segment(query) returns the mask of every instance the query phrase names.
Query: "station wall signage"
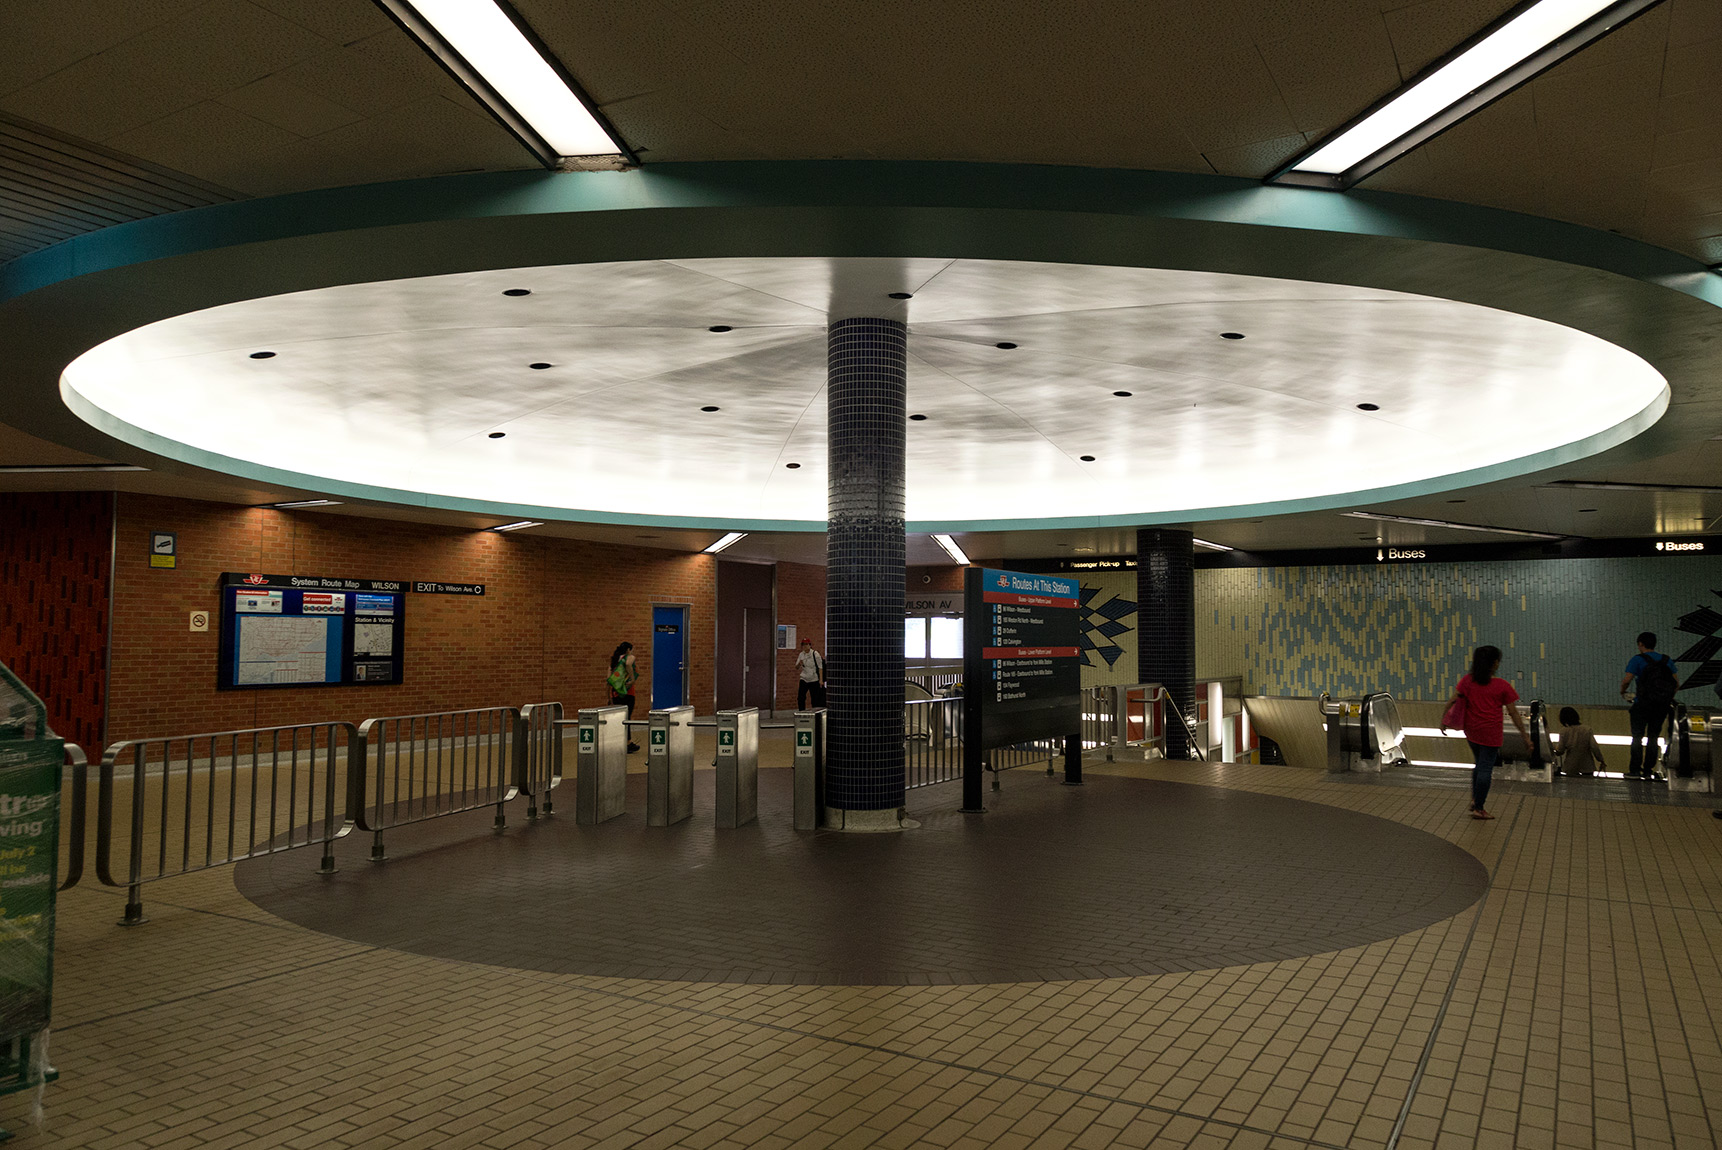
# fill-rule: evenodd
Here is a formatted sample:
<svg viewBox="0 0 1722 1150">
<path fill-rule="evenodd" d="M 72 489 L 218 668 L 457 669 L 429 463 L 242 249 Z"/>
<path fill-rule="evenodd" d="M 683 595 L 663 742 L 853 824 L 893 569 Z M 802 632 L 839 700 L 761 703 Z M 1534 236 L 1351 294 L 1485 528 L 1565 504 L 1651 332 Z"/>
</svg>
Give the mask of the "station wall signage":
<svg viewBox="0 0 1722 1150">
<path fill-rule="evenodd" d="M 238 573 L 223 574 L 219 607 L 220 631 L 217 687 L 226 690 L 292 687 L 394 684 L 404 680 L 404 616 L 408 585 L 403 581 Z"/>
<path fill-rule="evenodd" d="M 964 692 L 965 696 L 965 737 L 985 748 L 1077 733 L 1081 728 L 1080 661 L 1081 611 L 1079 580 L 1055 575 L 970 567 L 965 574 Z"/>
<path fill-rule="evenodd" d="M 414 581 L 411 589 L 416 593 L 484 596 L 486 592 L 485 584 L 465 583 L 423 582 Z"/>
<path fill-rule="evenodd" d="M 1430 552 L 1427 548 L 1395 547 L 1377 548 L 1376 555 L 1377 562 L 1425 560 L 1431 558 Z"/>
</svg>

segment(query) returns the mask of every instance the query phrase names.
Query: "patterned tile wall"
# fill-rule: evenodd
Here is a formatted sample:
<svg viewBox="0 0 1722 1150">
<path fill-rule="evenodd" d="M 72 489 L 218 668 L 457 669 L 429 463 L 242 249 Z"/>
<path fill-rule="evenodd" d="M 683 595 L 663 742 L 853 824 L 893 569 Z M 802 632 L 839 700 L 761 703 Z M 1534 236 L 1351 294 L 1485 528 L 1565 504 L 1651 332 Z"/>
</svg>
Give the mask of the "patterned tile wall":
<svg viewBox="0 0 1722 1150">
<path fill-rule="evenodd" d="M 1321 567 L 1208 569 L 1196 572 L 1197 675 L 1243 674 L 1248 692 L 1274 695 L 1357 694 L 1380 689 L 1414 701 L 1446 698 L 1476 645 L 1495 644 L 1505 652 L 1502 670 L 1522 694 L 1558 705 L 1616 704 L 1620 678 L 1639 631 L 1656 631 L 1663 652 L 1678 657 L 1699 638 L 1675 631 L 1677 620 L 1701 605 L 1722 609 L 1722 557 L 1686 556 L 1671 559 L 1641 558 Z M 1708 687 L 1681 694 L 1687 702 L 1716 703 Z M 1697 664 L 1682 664 L 1683 676 Z"/>
</svg>

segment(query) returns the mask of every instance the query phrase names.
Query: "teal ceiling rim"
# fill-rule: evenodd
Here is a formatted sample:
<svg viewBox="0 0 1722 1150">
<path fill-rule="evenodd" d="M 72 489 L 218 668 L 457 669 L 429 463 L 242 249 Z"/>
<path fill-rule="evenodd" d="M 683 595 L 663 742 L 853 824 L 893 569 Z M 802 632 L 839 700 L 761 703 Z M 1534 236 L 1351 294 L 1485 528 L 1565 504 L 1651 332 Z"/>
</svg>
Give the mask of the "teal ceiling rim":
<svg viewBox="0 0 1722 1150">
<path fill-rule="evenodd" d="M 1722 399 L 1706 383 L 1721 376 L 1722 279 L 1686 257 L 1605 232 L 1496 210 L 1392 194 L 1263 187 L 1254 181 L 1154 172 L 941 162 L 808 161 L 665 164 L 630 172 L 508 173 L 444 177 L 238 202 L 110 227 L 0 266 L 0 342 L 15 354 L 0 370 L 0 422 L 91 454 L 331 491 L 306 477 L 189 453 L 74 412 L 61 397 L 59 372 L 85 350 L 149 322 L 233 301 L 347 283 L 554 264 L 758 254 L 999 259 L 1209 270 L 1381 288 L 1481 304 L 1586 331 L 1641 356 L 1669 380 L 1672 417 L 1637 428 L 1647 454 L 1722 432 Z M 1404 489 L 1319 498 L 1324 507 L 1449 490 L 1476 481 L 1447 477 Z M 1510 478 L 1579 458 L 1563 448 L 1520 468 L 1509 462 L 1495 478 Z M 686 521 L 583 513 L 580 521 L 684 526 Z M 424 497 L 350 492 L 354 498 L 423 506 Z M 984 530 L 1022 521 L 989 520 L 927 529 Z M 754 530 L 821 530 L 822 524 L 775 521 Z M 550 510 L 512 505 L 496 514 L 539 517 Z M 1105 526 L 1173 521 L 1129 516 Z M 711 520 L 711 530 L 741 529 L 728 520 Z M 1181 522 L 1211 509 L 1176 513 Z"/>
</svg>

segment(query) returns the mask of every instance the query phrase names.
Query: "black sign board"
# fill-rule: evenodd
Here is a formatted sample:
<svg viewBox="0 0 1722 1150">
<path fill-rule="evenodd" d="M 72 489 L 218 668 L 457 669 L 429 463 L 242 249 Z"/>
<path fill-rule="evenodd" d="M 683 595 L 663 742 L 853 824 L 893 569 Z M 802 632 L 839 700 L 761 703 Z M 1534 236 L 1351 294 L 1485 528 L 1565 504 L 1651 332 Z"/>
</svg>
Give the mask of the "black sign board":
<svg viewBox="0 0 1722 1150">
<path fill-rule="evenodd" d="M 220 591 L 220 640 L 217 687 L 224 690 L 383 684 L 400 683 L 404 676 L 404 618 L 408 584 L 398 581 L 226 573 Z"/>
<path fill-rule="evenodd" d="M 254 574 L 230 572 L 222 574 L 222 585 L 229 586 L 294 589 L 318 591 L 359 591 L 389 593 L 404 593 L 410 588 L 407 581 L 391 580 L 357 579 L 342 577 Z"/>
<path fill-rule="evenodd" d="M 976 750 L 1077 733 L 1081 728 L 1080 639 L 1080 583 L 1074 578 L 971 567 L 965 574 L 965 647 L 964 670 L 965 740 Z"/>
<path fill-rule="evenodd" d="M 411 589 L 416 593 L 445 594 L 483 596 L 486 590 L 485 584 L 430 582 L 414 581 Z"/>
</svg>

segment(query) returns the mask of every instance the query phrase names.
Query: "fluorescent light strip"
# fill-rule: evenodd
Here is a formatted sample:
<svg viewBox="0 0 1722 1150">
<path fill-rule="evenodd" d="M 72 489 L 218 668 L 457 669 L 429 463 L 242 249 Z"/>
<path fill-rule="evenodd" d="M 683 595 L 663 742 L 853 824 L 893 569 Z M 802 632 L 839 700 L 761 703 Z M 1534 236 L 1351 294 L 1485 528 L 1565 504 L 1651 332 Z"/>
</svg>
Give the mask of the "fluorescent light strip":
<svg viewBox="0 0 1722 1150">
<path fill-rule="evenodd" d="M 315 507 L 342 505 L 340 501 L 336 501 L 324 499 L 313 499 L 297 501 L 281 502 L 265 505 L 274 509 L 295 509 Z"/>
<path fill-rule="evenodd" d="M 1192 541 L 1194 545 L 1218 551 L 1229 552 L 1235 550 L 1233 547 L 1208 541 L 1198 538 L 1193 537 Z"/>
<path fill-rule="evenodd" d="M 0 474 L 34 474 L 141 472 L 150 470 L 141 466 L 120 464 L 46 464 L 42 465 L 0 465 Z"/>
<path fill-rule="evenodd" d="M 713 554 L 721 552 L 735 543 L 746 537 L 747 533 L 743 532 L 730 532 L 706 548 L 702 553 Z"/>
<path fill-rule="evenodd" d="M 935 534 L 931 537 L 947 554 L 956 564 L 964 566 L 970 565 L 970 560 L 961 548 L 949 534 Z"/>
<path fill-rule="evenodd" d="M 550 167 L 561 157 L 634 156 L 584 98 L 553 57 L 513 12 L 496 0 L 377 0 L 407 31 L 416 37 L 450 72 L 484 102 L 498 118 Z"/>
<path fill-rule="evenodd" d="M 496 526 L 488 529 L 497 532 L 507 532 L 544 525 L 542 521 L 522 520 Z"/>
<path fill-rule="evenodd" d="M 1561 535 L 1521 530 L 1379 513 L 1354 511 L 1339 513 L 1343 516 L 1368 520 L 1407 524 L 1546 540 L 1559 540 L 1566 537 Z"/>
<path fill-rule="evenodd" d="M 1662 493 L 1706 494 L 1722 494 L 1722 487 L 1695 485 L 1663 485 L 1599 481 L 1561 480 L 1541 485 L 1541 489 L 1550 490 L 1580 489 L 1585 490 L 1611 490 Z"/>
<path fill-rule="evenodd" d="M 1538 0 L 1515 10 L 1415 80 L 1296 159 L 1268 181 L 1344 189 L 1484 107 L 1658 2 L 1654 0 Z"/>
</svg>

